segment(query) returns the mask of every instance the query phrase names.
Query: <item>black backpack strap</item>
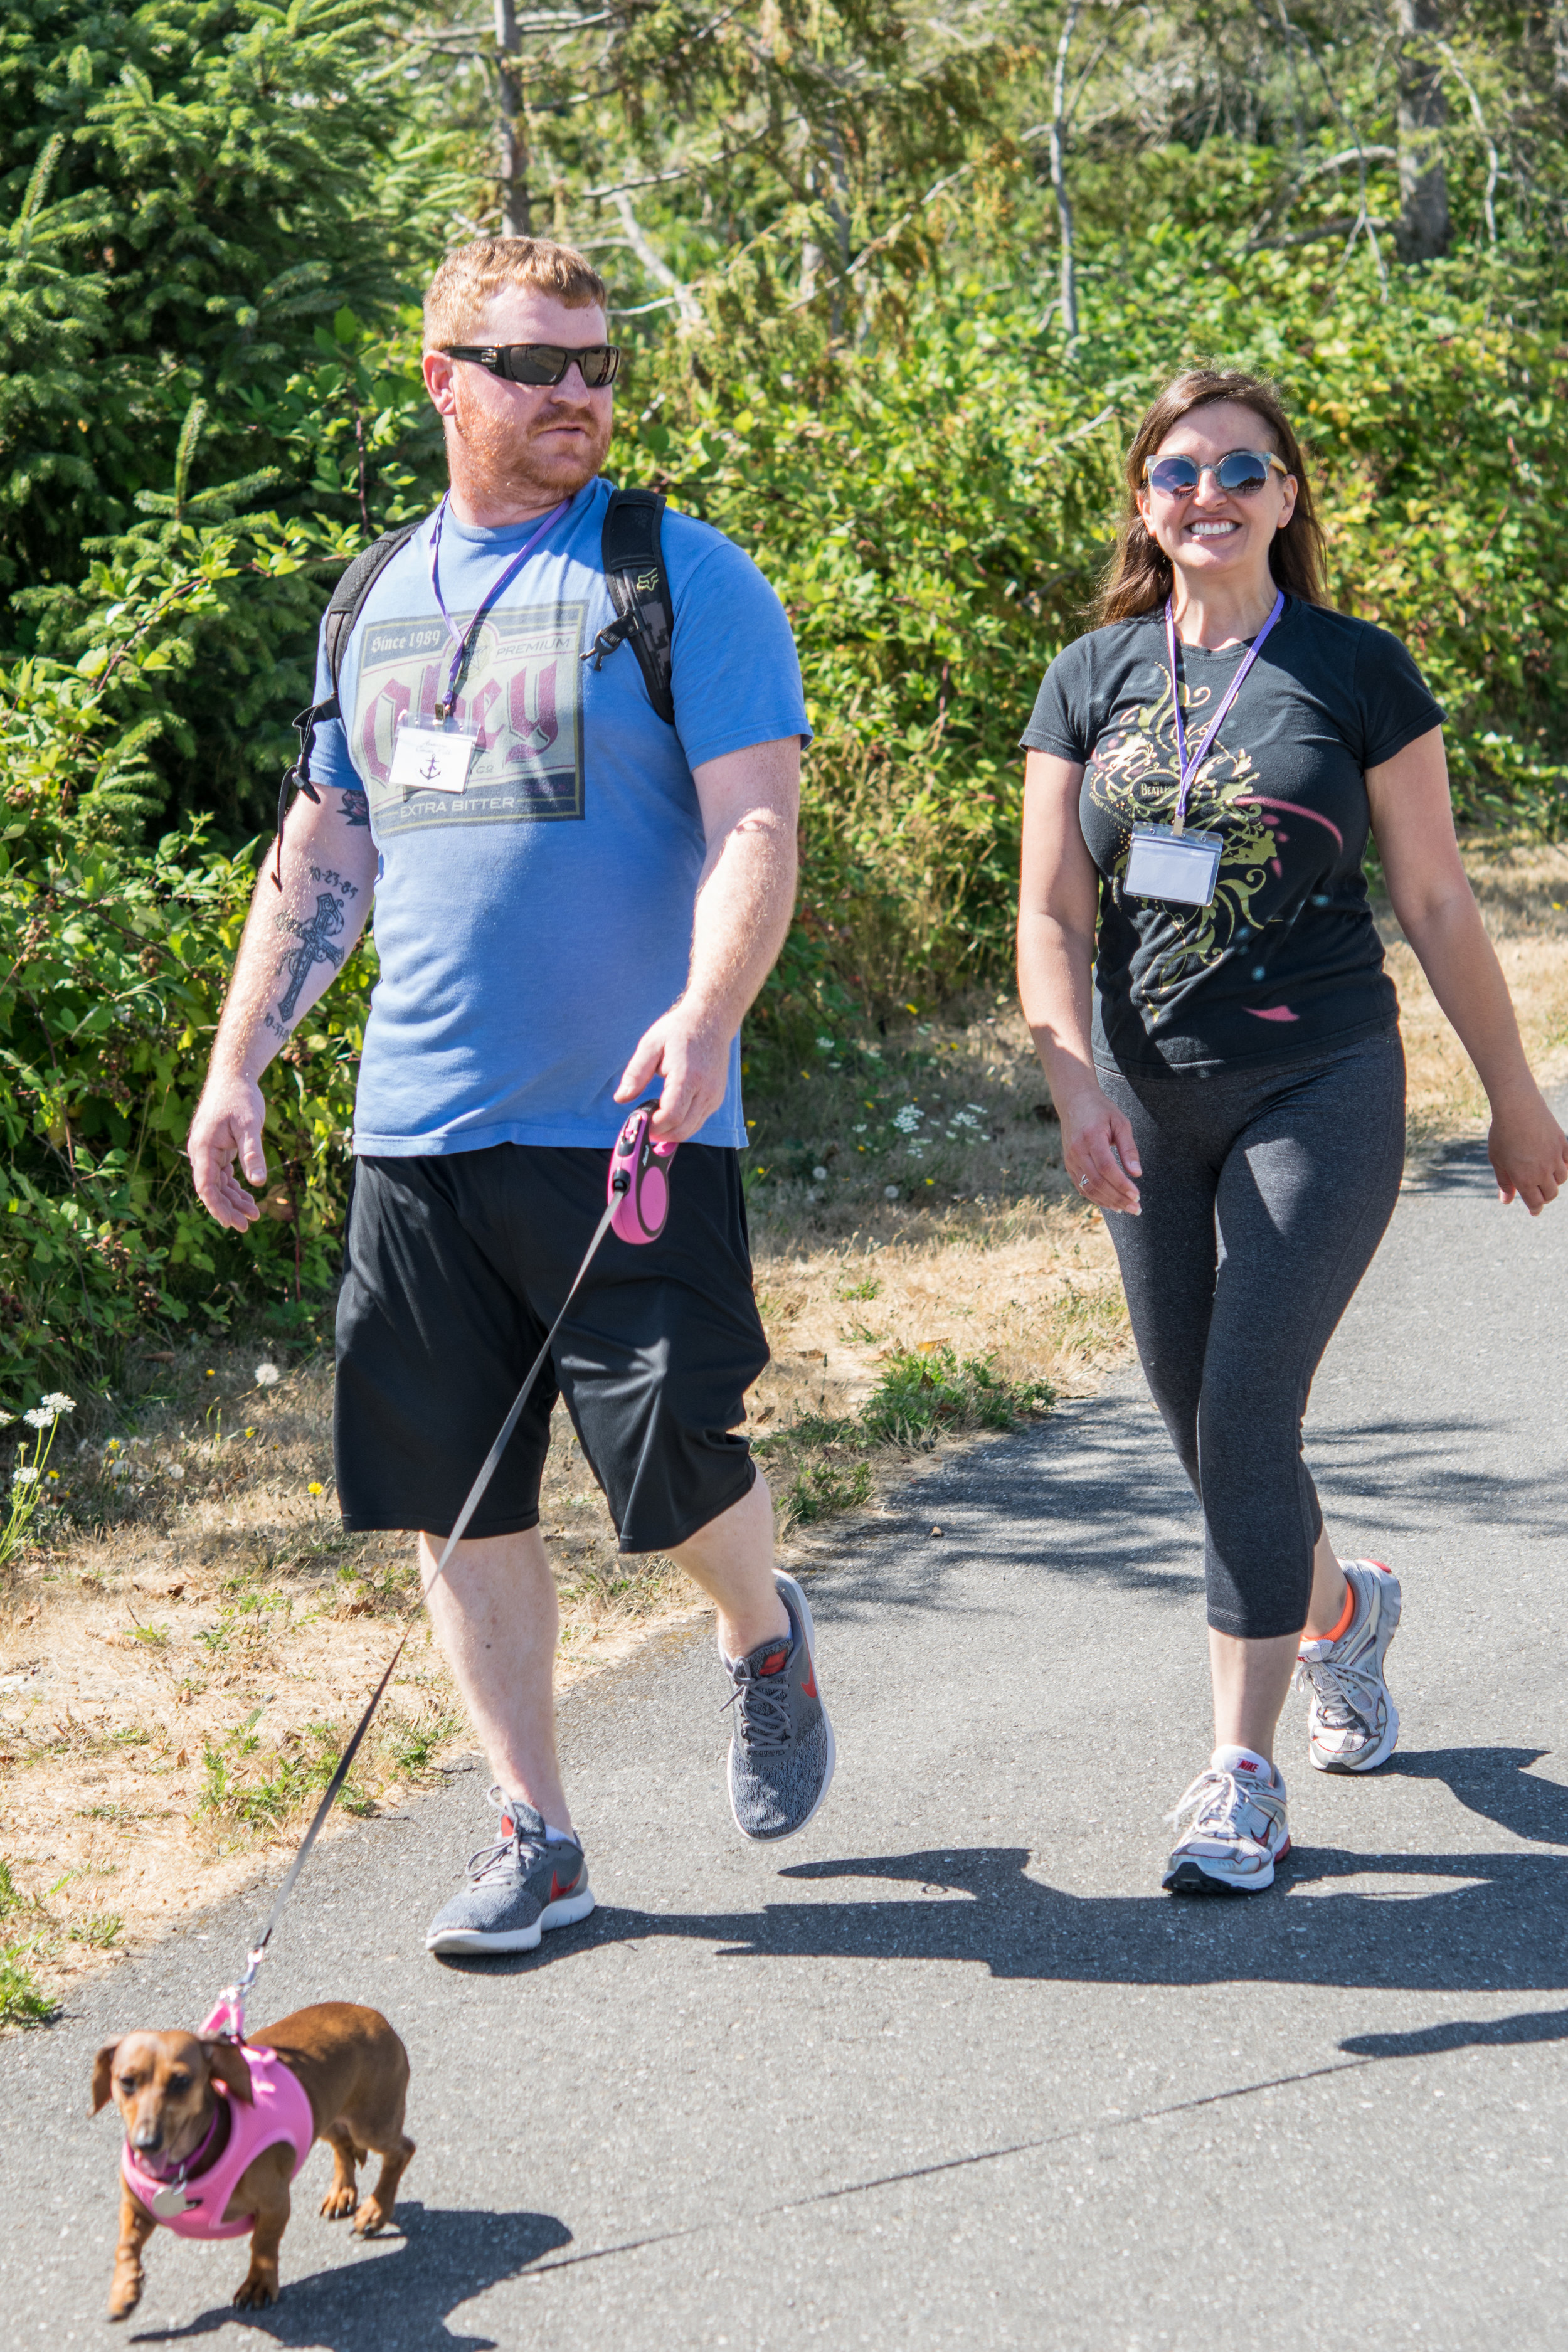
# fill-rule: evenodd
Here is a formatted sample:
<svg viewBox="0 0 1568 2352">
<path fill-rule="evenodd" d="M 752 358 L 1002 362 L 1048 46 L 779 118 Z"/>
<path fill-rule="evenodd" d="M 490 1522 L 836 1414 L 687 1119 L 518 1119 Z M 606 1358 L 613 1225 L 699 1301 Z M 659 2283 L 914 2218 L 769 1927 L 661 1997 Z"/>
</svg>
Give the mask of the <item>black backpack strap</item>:
<svg viewBox="0 0 1568 2352">
<path fill-rule="evenodd" d="M 672 688 L 673 604 L 662 553 L 661 523 L 665 496 L 650 489 L 634 488 L 612 491 L 602 530 L 602 564 L 617 619 L 601 631 L 584 658 L 598 670 L 623 641 L 629 640 L 644 677 L 654 711 L 667 723 L 674 725 L 675 710 Z"/>
<path fill-rule="evenodd" d="M 340 714 L 338 689 L 349 639 L 377 577 L 418 526 L 415 523 L 384 535 L 355 557 L 341 576 L 323 617 L 322 636 L 331 683 L 331 693 L 297 715 L 292 723 L 300 738 L 299 758 L 284 775 L 279 788 L 274 883 L 281 890 L 280 863 L 283 834 L 292 789 L 319 804 L 319 795 L 309 772 L 317 725 Z"/>
</svg>

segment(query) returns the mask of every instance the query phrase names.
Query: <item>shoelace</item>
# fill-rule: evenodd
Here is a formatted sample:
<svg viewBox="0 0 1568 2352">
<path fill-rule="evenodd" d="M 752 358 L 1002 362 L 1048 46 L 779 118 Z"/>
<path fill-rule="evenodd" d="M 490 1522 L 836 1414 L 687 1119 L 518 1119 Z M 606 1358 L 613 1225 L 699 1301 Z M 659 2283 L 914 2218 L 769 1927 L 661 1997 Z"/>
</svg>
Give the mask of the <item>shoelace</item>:
<svg viewBox="0 0 1568 2352">
<path fill-rule="evenodd" d="M 1350 1661 L 1338 1663 L 1326 1659 L 1312 1661 L 1299 1656 L 1292 1679 L 1293 1689 L 1311 1688 L 1327 1728 L 1373 1730 L 1376 1725 L 1380 1681 L 1375 1666 Z M 1360 1706 L 1352 1695 L 1351 1685 L 1360 1686 L 1366 1696 Z"/>
<path fill-rule="evenodd" d="M 470 1881 L 479 1885 L 493 1875 L 509 1874 L 511 1867 L 522 1868 L 522 1851 L 525 1843 L 531 1849 L 542 1848 L 542 1840 L 525 1838 L 524 1833 L 514 1827 L 512 1832 L 492 1844 L 477 1850 L 469 1858 L 467 1867 Z M 506 1801 L 499 1786 L 491 1786 L 486 1800 L 505 1817 Z"/>
<path fill-rule="evenodd" d="M 731 1669 L 737 1688 L 721 1708 L 721 1713 L 740 1703 L 740 1738 L 742 1746 L 751 1750 L 770 1750 L 784 1748 L 789 1744 L 791 1726 L 786 1690 L 776 1687 L 786 1684 L 785 1669 L 769 1677 L 758 1676 L 743 1664 Z"/>
<path fill-rule="evenodd" d="M 1211 1767 L 1195 1778 L 1166 1819 L 1183 1836 L 1205 1832 L 1264 1843 L 1268 1827 L 1260 1836 L 1242 1827 L 1237 1816 L 1244 1806 L 1250 1804 L 1263 1811 L 1256 1802 L 1260 1792 L 1251 1788 L 1243 1789 L 1236 1773 Z M 1193 1817 L 1182 1830 L 1182 1816 L 1190 1811 Z"/>
</svg>

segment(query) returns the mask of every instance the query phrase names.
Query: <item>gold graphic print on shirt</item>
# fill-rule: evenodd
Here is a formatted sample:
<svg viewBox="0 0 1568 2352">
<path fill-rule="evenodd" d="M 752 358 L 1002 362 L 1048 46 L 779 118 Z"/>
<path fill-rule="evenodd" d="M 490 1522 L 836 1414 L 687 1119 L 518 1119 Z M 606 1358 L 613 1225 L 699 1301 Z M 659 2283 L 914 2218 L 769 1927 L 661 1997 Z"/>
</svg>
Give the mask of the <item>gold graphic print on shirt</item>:
<svg viewBox="0 0 1568 2352">
<path fill-rule="evenodd" d="M 478 739 L 464 793 L 405 792 L 389 782 L 396 726 L 405 715 L 431 723 L 449 671 L 454 644 L 438 618 L 393 621 L 368 625 L 363 633 L 350 735 L 350 755 L 367 789 L 376 838 L 432 825 L 481 822 L 580 819 L 584 816 L 583 651 L 587 606 L 577 602 L 542 606 L 500 606 L 486 619 L 468 655 L 456 710 L 456 726 Z M 459 635 L 471 615 L 457 612 L 452 618 Z"/>
<path fill-rule="evenodd" d="M 1160 905 L 1164 934 L 1156 934 L 1148 963 L 1132 987 L 1133 1001 L 1148 1006 L 1154 1023 L 1202 972 L 1215 966 L 1231 949 L 1277 919 L 1256 902 L 1282 874 L 1276 833 L 1262 814 L 1258 773 L 1247 751 L 1229 751 L 1221 740 L 1210 750 L 1190 793 L 1185 821 L 1192 829 L 1220 833 L 1223 842 L 1213 901 L 1206 907 Z M 1132 824 L 1174 821 L 1179 773 L 1172 696 L 1168 677 L 1159 699 L 1118 717 L 1115 731 L 1100 738 L 1085 775 L 1094 803 L 1123 829 L 1111 885 L 1126 911 L 1155 912 L 1152 903 L 1121 896 Z M 1210 689 L 1190 689 L 1183 709 L 1190 753 L 1202 738 Z"/>
</svg>

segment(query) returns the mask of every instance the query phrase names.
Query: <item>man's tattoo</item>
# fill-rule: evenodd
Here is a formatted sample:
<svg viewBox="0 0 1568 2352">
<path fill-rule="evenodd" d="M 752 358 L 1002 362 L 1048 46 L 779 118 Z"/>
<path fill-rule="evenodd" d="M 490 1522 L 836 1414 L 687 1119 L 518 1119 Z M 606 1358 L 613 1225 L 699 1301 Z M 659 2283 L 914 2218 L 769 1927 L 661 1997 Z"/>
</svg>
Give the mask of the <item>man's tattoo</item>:
<svg viewBox="0 0 1568 2352">
<path fill-rule="evenodd" d="M 340 813 L 351 828 L 368 828 L 370 824 L 368 797 L 364 793 L 349 788 L 341 788 Z"/>
<path fill-rule="evenodd" d="M 276 1020 L 268 1017 L 267 1027 L 286 1032 L 293 1018 L 301 992 L 313 968 L 323 961 L 335 969 L 342 962 L 342 954 L 329 942 L 342 934 L 345 925 L 342 898 L 325 888 L 318 894 L 315 916 L 303 924 L 288 916 L 278 918 L 278 929 L 293 936 L 299 944 L 280 960 L 278 971 L 290 975 L 289 987 L 277 1007 Z M 335 873 L 329 877 L 312 866 L 311 878 L 333 881 L 349 895 L 357 895 L 353 885 L 342 883 Z"/>
</svg>

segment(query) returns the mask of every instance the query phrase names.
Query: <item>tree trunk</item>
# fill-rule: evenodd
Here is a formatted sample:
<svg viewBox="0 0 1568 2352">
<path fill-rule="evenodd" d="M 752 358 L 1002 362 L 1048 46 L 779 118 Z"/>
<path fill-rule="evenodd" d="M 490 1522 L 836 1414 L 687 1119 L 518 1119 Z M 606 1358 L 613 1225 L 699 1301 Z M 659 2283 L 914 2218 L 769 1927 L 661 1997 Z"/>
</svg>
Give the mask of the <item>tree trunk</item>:
<svg viewBox="0 0 1568 2352">
<path fill-rule="evenodd" d="M 1395 27 L 1399 37 L 1397 116 L 1401 209 L 1394 243 L 1403 259 L 1416 262 L 1436 258 L 1447 251 L 1451 233 L 1441 138 L 1447 113 L 1435 44 L 1443 30 L 1439 0 L 1394 0 Z"/>
<path fill-rule="evenodd" d="M 521 44 L 514 0 L 495 0 L 500 97 L 498 133 L 498 172 L 500 197 L 501 234 L 509 237 L 531 236 L 531 201 L 527 183 L 529 161 L 521 63 Z"/>
<path fill-rule="evenodd" d="M 1059 298 L 1066 340 L 1072 342 L 1079 331 L 1072 206 L 1065 172 L 1066 121 L 1066 74 L 1068 51 L 1079 13 L 1079 0 L 1070 0 L 1064 15 L 1057 52 L 1053 85 L 1053 108 L 1049 130 L 1049 158 L 1051 180 L 1058 210 L 1061 248 Z"/>
</svg>

